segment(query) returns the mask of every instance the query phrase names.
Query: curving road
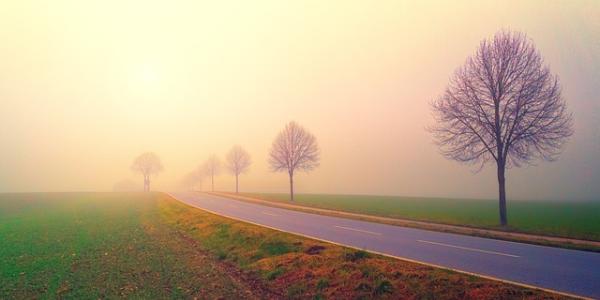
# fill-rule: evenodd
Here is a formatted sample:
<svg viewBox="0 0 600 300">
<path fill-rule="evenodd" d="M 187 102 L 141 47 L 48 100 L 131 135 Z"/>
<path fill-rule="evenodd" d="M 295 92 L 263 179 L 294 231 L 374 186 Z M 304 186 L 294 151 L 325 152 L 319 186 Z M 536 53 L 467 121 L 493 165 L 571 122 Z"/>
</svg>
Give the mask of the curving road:
<svg viewBox="0 0 600 300">
<path fill-rule="evenodd" d="M 307 213 L 260 205 L 201 193 L 186 192 L 169 194 L 175 198 L 185 203 L 214 213 L 289 232 L 394 256 L 482 275 L 582 296 L 600 299 L 600 253 L 571 250 L 445 233 L 375 223 Z"/>
</svg>

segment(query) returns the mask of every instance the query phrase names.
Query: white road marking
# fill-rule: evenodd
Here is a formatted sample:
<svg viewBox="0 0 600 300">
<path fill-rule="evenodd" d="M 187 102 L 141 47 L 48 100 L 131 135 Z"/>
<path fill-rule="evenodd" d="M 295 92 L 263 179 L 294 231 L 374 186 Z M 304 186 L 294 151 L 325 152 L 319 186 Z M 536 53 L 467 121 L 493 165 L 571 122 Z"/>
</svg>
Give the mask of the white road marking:
<svg viewBox="0 0 600 300">
<path fill-rule="evenodd" d="M 233 204 L 229 204 L 227 205 L 234 208 L 238 208 L 238 206 Z"/>
<path fill-rule="evenodd" d="M 178 198 L 171 194 L 167 193 L 172 198 L 189 205 L 208 212 L 228 218 L 271 229 L 280 232 L 294 234 L 299 236 L 332 244 L 357 250 L 361 250 L 380 255 L 392 258 L 441 269 L 454 271 L 460 273 L 501 282 L 528 288 L 541 290 L 556 294 L 578 299 L 589 299 L 584 297 L 569 293 L 548 288 L 539 287 L 532 284 L 528 284 L 521 282 L 510 280 L 474 272 L 467 271 L 432 263 L 430 263 L 409 258 L 378 251 L 365 249 L 350 245 L 349 243 L 345 244 L 317 237 L 316 235 L 304 234 L 297 232 L 289 231 L 264 224 L 254 222 L 244 219 L 229 215 L 202 207 L 197 204 L 183 198 Z M 528 245 L 532 247 L 537 245 Z"/>
<path fill-rule="evenodd" d="M 335 225 L 334 227 L 342 229 L 354 231 L 364 233 L 375 235 L 377 235 L 381 236 L 382 234 L 380 233 L 364 230 L 352 228 L 348 227 L 340 226 Z"/>
<path fill-rule="evenodd" d="M 418 242 L 425 243 L 442 246 L 460 249 L 469 251 L 485 253 L 490 254 L 498 255 L 516 258 L 519 258 L 520 256 L 504 253 L 500 252 L 490 251 L 480 249 L 465 247 L 447 244 L 442 243 L 423 240 L 417 240 Z"/>
<path fill-rule="evenodd" d="M 262 213 L 266 215 L 273 216 L 274 216 L 278 217 L 279 215 L 263 211 Z"/>
</svg>

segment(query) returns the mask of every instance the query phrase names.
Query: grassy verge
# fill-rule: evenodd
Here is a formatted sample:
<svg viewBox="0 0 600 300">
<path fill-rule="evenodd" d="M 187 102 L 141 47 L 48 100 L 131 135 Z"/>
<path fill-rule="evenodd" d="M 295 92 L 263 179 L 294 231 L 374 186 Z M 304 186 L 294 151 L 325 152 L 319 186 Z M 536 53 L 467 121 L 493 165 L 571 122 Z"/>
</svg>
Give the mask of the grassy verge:
<svg viewBox="0 0 600 300">
<path fill-rule="evenodd" d="M 260 277 L 265 287 L 277 297 L 290 298 L 337 299 L 360 298 L 469 299 L 519 299 L 558 298 L 559 296 L 543 292 L 445 270 L 385 257 L 301 237 L 218 216 L 166 198 L 160 205 L 164 220 L 182 232 L 188 233 L 197 241 L 199 246 L 213 254 L 217 259 L 233 264 L 242 270 Z"/>
<path fill-rule="evenodd" d="M 446 224 L 498 230 L 507 230 L 525 233 L 585 240 L 600 241 L 600 202 L 515 201 L 509 202 L 508 211 L 510 227 L 502 228 L 498 226 L 497 202 L 492 200 L 452 199 L 430 198 L 415 198 L 395 196 L 334 195 L 299 194 L 295 198 L 294 205 L 326 209 L 391 218 L 405 219 Z M 244 193 L 239 195 L 280 203 L 290 203 L 288 194 Z"/>
<path fill-rule="evenodd" d="M 415 220 L 407 218 L 395 218 L 351 212 L 342 210 L 327 209 L 309 205 L 298 204 L 297 201 L 292 202 L 281 200 L 268 200 L 259 196 L 249 196 L 254 194 L 239 194 L 223 192 L 209 192 L 215 195 L 263 205 L 295 210 L 304 212 L 374 222 L 399 226 L 410 227 L 434 231 L 468 235 L 496 239 L 547 246 L 595 252 L 600 252 L 600 241 L 579 239 L 545 235 L 523 232 L 514 229 L 510 227 L 502 228 L 492 228 L 478 227 L 470 225 L 457 225 L 428 221 Z"/>
<path fill-rule="evenodd" d="M 0 195 L 0 298 L 114 298 L 118 297 L 159 299 L 170 298 L 307 298 L 364 298 L 517 299 L 557 298 L 562 297 L 544 292 L 375 255 L 292 235 L 222 217 L 188 206 L 162 194 L 40 194 Z"/>
</svg>

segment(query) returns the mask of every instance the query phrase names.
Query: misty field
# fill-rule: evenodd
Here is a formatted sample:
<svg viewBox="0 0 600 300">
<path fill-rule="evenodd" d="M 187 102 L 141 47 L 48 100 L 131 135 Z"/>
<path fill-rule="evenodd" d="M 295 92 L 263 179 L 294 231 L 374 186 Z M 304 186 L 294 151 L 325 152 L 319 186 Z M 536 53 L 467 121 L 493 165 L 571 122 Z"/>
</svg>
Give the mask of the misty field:
<svg viewBox="0 0 600 300">
<path fill-rule="evenodd" d="M 394 218 L 400 218 L 456 225 L 464 225 L 485 228 L 498 228 L 498 202 L 493 200 L 428 198 L 391 196 L 314 194 L 296 194 L 293 204 L 357 213 Z M 593 240 L 600 240 L 600 202 L 554 201 L 509 201 L 508 208 L 509 227 L 515 231 L 547 235 Z M 243 195 L 265 200 L 290 203 L 288 194 L 263 193 L 244 193 Z"/>
<path fill-rule="evenodd" d="M 72 193 L 58 194 L 0 194 L 0 299 L 45 298 L 130 298 L 155 299 L 178 298 L 227 299 L 309 299 L 338 298 L 497 299 L 558 299 L 562 297 L 540 291 L 385 257 L 301 237 L 221 217 L 186 205 L 160 193 Z"/>
<path fill-rule="evenodd" d="M 235 297 L 243 294 L 228 277 L 217 271 L 208 259 L 199 256 L 173 235 L 174 231 L 168 227 L 160 224 L 156 207 L 156 194 L 88 194 L 70 193 L 66 194 L 0 194 L 0 299 L 12 298 L 65 297 L 91 299 L 123 297 L 146 298 L 151 299 L 203 294 L 209 297 Z M 216 283 L 222 288 L 213 288 Z"/>
</svg>

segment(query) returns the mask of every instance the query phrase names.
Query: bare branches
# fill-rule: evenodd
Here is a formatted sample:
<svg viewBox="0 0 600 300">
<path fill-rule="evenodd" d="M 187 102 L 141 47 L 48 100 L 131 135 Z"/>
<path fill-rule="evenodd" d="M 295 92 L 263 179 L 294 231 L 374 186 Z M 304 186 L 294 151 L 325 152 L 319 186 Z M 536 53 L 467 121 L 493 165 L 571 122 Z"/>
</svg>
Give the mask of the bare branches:
<svg viewBox="0 0 600 300">
<path fill-rule="evenodd" d="M 295 170 L 309 171 L 319 166 L 319 149 L 315 137 L 295 122 L 289 122 L 286 126 L 279 134 L 273 143 L 269 158 L 269 163 L 273 171 L 288 171 L 289 174 L 293 174 Z"/>
<path fill-rule="evenodd" d="M 194 190 L 196 188 L 200 188 L 201 185 L 203 180 L 204 175 L 202 171 L 198 169 L 191 172 L 190 172 L 183 177 L 181 181 L 181 186 L 190 190 Z"/>
<path fill-rule="evenodd" d="M 232 147 L 227 156 L 227 166 L 230 172 L 235 175 L 236 183 L 236 193 L 239 193 L 239 175 L 247 171 L 251 163 L 250 156 L 241 146 L 237 145 Z"/>
<path fill-rule="evenodd" d="M 217 176 L 220 174 L 221 168 L 221 162 L 217 156 L 215 155 L 211 155 L 204 164 L 203 166 L 204 172 L 207 176 Z"/>
<path fill-rule="evenodd" d="M 155 153 L 151 152 L 146 152 L 137 157 L 134 161 L 131 167 L 132 171 L 138 172 L 144 175 L 153 175 L 163 171 L 163 167 L 161 162 L 159 158 Z"/>
<path fill-rule="evenodd" d="M 465 64 L 456 71 L 443 95 L 432 104 L 436 124 L 430 130 L 445 157 L 464 163 L 479 164 L 480 169 L 488 162 L 492 160 L 496 162 L 499 187 L 500 224 L 504 226 L 507 222 L 505 179 L 505 171 L 507 167 L 531 164 L 538 160 L 554 160 L 569 136 L 572 135 L 572 118 L 561 95 L 558 78 L 552 75 L 531 41 L 524 34 L 516 32 L 499 32 L 490 40 L 483 40 L 474 55 L 468 58 Z"/>
<path fill-rule="evenodd" d="M 227 169 L 233 174 L 237 176 L 247 171 L 251 163 L 251 159 L 249 154 L 239 145 L 234 145 L 228 153 L 226 158 L 227 162 Z"/>
<path fill-rule="evenodd" d="M 150 176 L 158 173 L 162 171 L 163 167 L 161 162 L 158 156 L 152 152 L 146 152 L 136 158 L 133 163 L 131 167 L 132 170 L 141 174 L 144 176 L 144 190 L 149 192 L 150 184 Z"/>
<path fill-rule="evenodd" d="M 204 169 L 204 173 L 211 178 L 211 191 L 214 191 L 214 177 L 219 175 L 221 167 L 221 163 L 219 159 L 216 155 L 212 154 L 204 164 L 202 168 Z"/>
<path fill-rule="evenodd" d="M 532 163 L 538 159 L 547 160 L 555 159 L 567 139 L 572 133 L 572 118 L 561 95 L 558 78 L 550 73 L 532 42 L 524 34 L 516 32 L 499 32 L 490 40 L 484 40 L 473 56 L 467 59 L 466 63 L 456 71 L 443 95 L 432 104 L 436 125 L 430 129 L 443 154 L 448 158 L 462 162 L 482 165 L 491 160 L 504 164 L 509 167 Z"/>
<path fill-rule="evenodd" d="M 272 145 L 269 157 L 269 163 L 273 171 L 287 171 L 289 176 L 290 186 L 290 200 L 294 201 L 294 186 L 293 177 L 296 170 L 305 171 L 309 171 L 319 166 L 319 149 L 315 137 L 295 122 L 289 122 L 286 126 L 278 135 Z"/>
</svg>

